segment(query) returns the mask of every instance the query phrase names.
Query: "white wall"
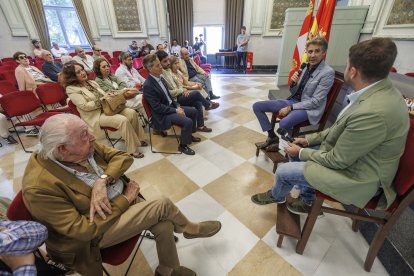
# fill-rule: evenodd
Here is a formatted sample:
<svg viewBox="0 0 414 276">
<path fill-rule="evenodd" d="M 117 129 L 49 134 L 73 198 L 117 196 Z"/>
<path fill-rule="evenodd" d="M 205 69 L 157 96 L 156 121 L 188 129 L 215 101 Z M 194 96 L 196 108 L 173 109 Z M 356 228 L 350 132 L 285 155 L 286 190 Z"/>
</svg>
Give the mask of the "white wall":
<svg viewBox="0 0 414 276">
<path fill-rule="evenodd" d="M 195 26 L 219 25 L 223 25 L 224 27 L 225 21 L 225 1 L 221 0 L 193 0 L 194 25 Z"/>
<path fill-rule="evenodd" d="M 32 51 L 33 47 L 28 37 L 13 37 L 9 26 L 3 12 L 0 8 L 0 58 L 10 57 L 17 51 L 21 51 L 27 53 L 25 54 L 33 55 Z"/>
</svg>

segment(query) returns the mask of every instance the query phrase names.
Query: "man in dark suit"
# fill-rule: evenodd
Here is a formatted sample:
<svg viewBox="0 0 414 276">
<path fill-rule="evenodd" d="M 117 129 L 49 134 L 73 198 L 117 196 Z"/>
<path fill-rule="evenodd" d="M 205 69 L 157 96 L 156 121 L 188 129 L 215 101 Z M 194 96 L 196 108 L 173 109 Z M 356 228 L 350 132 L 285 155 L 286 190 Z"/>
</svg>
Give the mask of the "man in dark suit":
<svg viewBox="0 0 414 276">
<path fill-rule="evenodd" d="M 174 101 L 169 92 L 168 85 L 162 76 L 162 67 L 160 62 L 155 54 L 150 54 L 144 57 L 143 63 L 144 67 L 149 71 L 150 75 L 144 83 L 143 90 L 143 94 L 151 109 L 152 113 L 152 121 L 154 129 L 161 130 L 165 130 L 170 128 L 173 123 L 181 126 L 181 138 L 178 150 L 187 155 L 194 155 L 196 152 L 187 146 L 193 142 L 198 142 L 202 139 L 192 136 L 192 133 L 196 132 L 196 126 L 197 110 L 192 107 L 181 107 L 178 103 Z"/>
</svg>

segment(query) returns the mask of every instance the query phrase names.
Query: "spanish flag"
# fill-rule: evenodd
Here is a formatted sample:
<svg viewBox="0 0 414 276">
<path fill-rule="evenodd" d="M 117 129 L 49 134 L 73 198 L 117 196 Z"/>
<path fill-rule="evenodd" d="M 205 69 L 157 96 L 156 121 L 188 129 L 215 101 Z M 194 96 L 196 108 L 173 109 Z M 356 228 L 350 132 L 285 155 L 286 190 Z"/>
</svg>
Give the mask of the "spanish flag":
<svg viewBox="0 0 414 276">
<path fill-rule="evenodd" d="M 289 74 L 289 85 L 290 83 L 290 78 L 295 72 L 299 70 L 301 63 L 306 62 L 307 60 L 307 55 L 305 49 L 307 41 L 312 38 L 316 36 L 320 36 L 324 37 L 328 42 L 334 13 L 336 5 L 336 0 L 321 0 L 318 11 L 317 12 L 316 17 L 312 17 L 313 12 L 314 0 L 311 0 L 306 15 L 301 31 L 299 35 L 295 50 L 290 73 Z M 303 39 L 303 34 L 307 34 L 306 39 Z M 311 20 L 310 26 L 308 21 Z M 310 12 L 311 7 L 312 11 Z"/>
</svg>

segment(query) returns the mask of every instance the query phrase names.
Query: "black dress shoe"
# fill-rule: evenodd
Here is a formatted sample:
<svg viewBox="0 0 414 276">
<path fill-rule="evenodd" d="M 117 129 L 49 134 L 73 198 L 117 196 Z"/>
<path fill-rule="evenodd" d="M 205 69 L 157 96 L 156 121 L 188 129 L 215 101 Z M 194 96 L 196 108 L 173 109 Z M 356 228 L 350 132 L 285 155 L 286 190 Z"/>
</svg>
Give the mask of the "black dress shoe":
<svg viewBox="0 0 414 276">
<path fill-rule="evenodd" d="M 263 149 L 273 144 L 275 144 L 279 142 L 279 138 L 277 136 L 273 138 L 268 137 L 266 141 L 258 146 L 261 149 Z"/>
<path fill-rule="evenodd" d="M 194 136 L 191 136 L 192 142 L 200 142 L 201 140 L 202 139 Z"/>
<path fill-rule="evenodd" d="M 211 94 L 210 99 L 211 100 L 219 99 L 221 97 L 214 94 Z"/>
<path fill-rule="evenodd" d="M 194 150 L 193 150 L 187 146 L 181 146 L 181 144 L 178 148 L 179 151 L 187 155 L 195 155 L 195 154 Z"/>
</svg>

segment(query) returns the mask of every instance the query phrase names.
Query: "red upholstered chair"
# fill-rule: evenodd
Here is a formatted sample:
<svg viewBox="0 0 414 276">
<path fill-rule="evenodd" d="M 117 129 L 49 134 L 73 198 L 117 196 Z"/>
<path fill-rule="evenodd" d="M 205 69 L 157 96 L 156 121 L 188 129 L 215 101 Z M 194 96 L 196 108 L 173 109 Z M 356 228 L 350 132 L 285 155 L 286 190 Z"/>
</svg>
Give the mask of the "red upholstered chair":
<svg viewBox="0 0 414 276">
<path fill-rule="evenodd" d="M 68 54 L 73 57 L 77 55 L 77 53 L 75 52 L 71 53 Z"/>
<path fill-rule="evenodd" d="M 93 55 L 93 51 L 89 51 L 84 53 L 87 55 L 91 55 L 92 56 Z"/>
<path fill-rule="evenodd" d="M 9 66 L 13 67 L 13 71 L 19 64 L 15 61 L 13 60 L 6 60 L 8 61 L 4 61 L 2 62 L 3 66 Z"/>
<path fill-rule="evenodd" d="M 34 64 L 41 72 L 42 70 L 42 66 L 45 61 L 43 58 L 35 58 L 34 60 Z"/>
<path fill-rule="evenodd" d="M 13 84 L 6 80 L 0 80 L 0 94 L 4 95 L 9 93 L 12 92 L 18 91 L 18 90 Z"/>
<path fill-rule="evenodd" d="M 336 202 L 336 200 L 320 192 L 316 192 L 316 199 L 308 216 L 305 223 L 301 235 L 301 239 L 297 242 L 296 251 L 298 254 L 302 254 L 304 250 L 317 218 L 321 212 L 349 217 L 353 220 L 352 229 L 356 232 L 358 229 L 359 221 L 373 222 L 379 225 L 378 229 L 371 243 L 364 265 L 365 270 L 369 272 L 378 253 L 385 239 L 400 216 L 404 211 L 414 200 L 414 116 L 410 116 L 410 128 L 407 139 L 403 156 L 401 157 L 397 173 L 394 179 L 394 186 L 398 196 L 388 209 L 383 213 L 370 213 L 370 215 L 365 215 L 364 209 L 373 210 L 378 205 L 379 196 L 372 198 L 363 209 L 357 208 L 357 212 L 345 211 L 323 206 L 322 205 L 325 199 Z"/>
<path fill-rule="evenodd" d="M 105 51 L 102 51 L 101 54 L 104 55 L 108 55 L 109 57 L 109 52 Z"/>
<path fill-rule="evenodd" d="M 142 68 L 143 66 L 143 58 L 145 57 L 140 57 L 133 59 L 133 67 L 138 70 Z"/>
<path fill-rule="evenodd" d="M 123 138 L 112 139 L 110 138 L 109 133 L 110 132 L 114 132 L 118 131 L 118 129 L 110 127 L 102 127 L 101 125 L 101 128 L 104 132 L 107 140 L 108 140 L 111 145 L 111 146 L 115 148 L 115 145 Z M 68 104 L 69 112 L 81 118 L 80 114 L 75 105 L 70 99 L 68 102 Z"/>
<path fill-rule="evenodd" d="M 88 73 L 88 76 L 89 80 L 94 80 L 96 76 L 95 72 L 93 71 L 92 71 Z"/>
<path fill-rule="evenodd" d="M 4 71 L 0 72 L 0 80 L 6 80 L 13 84 L 16 88 L 18 87 L 17 82 L 15 75 L 15 71 L 13 70 L 7 70 L 9 71 Z"/>
<path fill-rule="evenodd" d="M 110 62 L 112 66 L 119 66 L 120 63 L 118 55 L 117 57 L 113 57 L 108 61 Z"/>
<path fill-rule="evenodd" d="M 181 154 L 181 152 L 180 151 L 176 152 L 169 152 L 161 151 L 157 151 L 153 149 L 152 138 L 151 130 L 152 126 L 152 112 L 149 104 L 144 96 L 142 96 L 142 104 L 146 113 L 148 119 L 148 123 L 147 121 L 146 124 L 148 127 L 149 136 L 150 140 L 150 144 L 151 152 L 156 153 L 176 154 Z M 179 125 L 172 125 L 172 128 L 176 139 L 179 146 L 179 139 L 177 135 L 175 130 L 175 126 L 180 127 Z"/>
<path fill-rule="evenodd" d="M 70 108 L 67 106 L 66 102 L 67 96 L 62 86 L 58 83 L 47 83 L 42 85 L 41 85 L 36 88 L 36 94 L 38 95 L 39 99 L 42 104 L 45 111 L 48 111 L 47 105 L 51 105 L 55 109 L 49 111 L 60 112 L 70 112 Z"/>
<path fill-rule="evenodd" d="M 119 66 L 119 64 L 117 65 L 112 65 L 110 66 L 110 70 L 111 74 L 115 74 L 116 71 Z"/>
<path fill-rule="evenodd" d="M 147 79 L 149 75 L 149 73 L 147 69 L 143 68 L 142 68 L 138 70 L 139 74 L 144 78 Z"/>
<path fill-rule="evenodd" d="M 7 58 L 3 58 L 0 60 L 4 63 L 5 62 L 13 61 L 14 63 L 15 59 L 14 61 L 13 57 L 5 57 Z"/>
<path fill-rule="evenodd" d="M 102 53 L 102 55 L 109 63 L 111 60 L 111 58 L 109 54 L 108 53 L 104 54 L 106 53 Z"/>
<path fill-rule="evenodd" d="M 119 56 L 123 51 L 113 51 L 113 56 L 112 54 L 113 58 L 118 58 Z"/>
<path fill-rule="evenodd" d="M 391 72 L 395 72 L 396 74 L 397 70 L 396 68 L 392 66 L 389 71 Z"/>
<path fill-rule="evenodd" d="M 199 55 L 195 55 L 193 58 L 193 59 L 197 65 L 199 65 L 205 72 L 210 73 L 212 66 L 211 64 L 200 64 L 201 60 Z"/>
<path fill-rule="evenodd" d="M 11 65 L 1 65 L 0 68 L 0 72 L 4 71 L 8 71 L 16 69 L 15 68 L 15 67 Z"/>
<path fill-rule="evenodd" d="M 414 77 L 414 72 L 409 72 L 404 75 L 411 77 Z M 0 66 L 0 68 L 1 68 L 1 67 Z"/>
<path fill-rule="evenodd" d="M 40 114 L 32 119 L 30 113 L 41 107 L 41 104 L 32 91 L 17 91 L 6 94 L 0 100 L 0 104 L 4 110 L 5 114 L 11 119 L 12 126 L 17 135 L 19 141 L 22 147 L 25 152 L 30 153 L 31 151 L 26 150 L 20 138 L 19 132 L 17 131 L 16 127 L 20 126 L 24 127 L 29 126 L 34 126 L 38 127 L 42 126 L 45 120 L 53 115 L 60 114 L 60 112 L 45 112 Z M 13 117 L 18 117 L 18 123 L 13 122 Z M 30 119 L 23 121 L 23 116 Z"/>
<path fill-rule="evenodd" d="M 22 191 L 19 191 L 14 198 L 7 210 L 7 218 L 13 221 L 19 220 L 23 220 L 32 221 L 33 219 L 30 213 L 25 205 L 23 200 Z"/>
</svg>

